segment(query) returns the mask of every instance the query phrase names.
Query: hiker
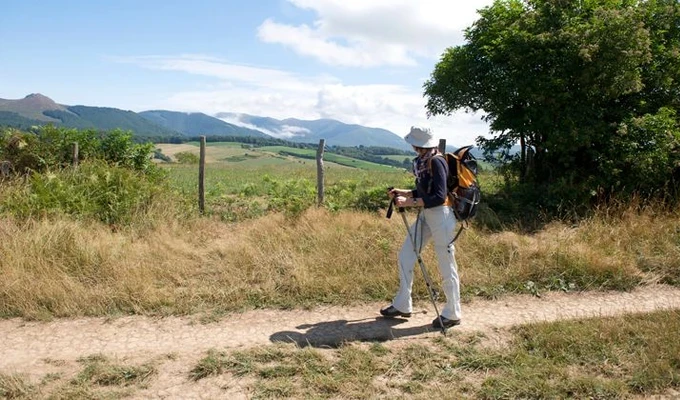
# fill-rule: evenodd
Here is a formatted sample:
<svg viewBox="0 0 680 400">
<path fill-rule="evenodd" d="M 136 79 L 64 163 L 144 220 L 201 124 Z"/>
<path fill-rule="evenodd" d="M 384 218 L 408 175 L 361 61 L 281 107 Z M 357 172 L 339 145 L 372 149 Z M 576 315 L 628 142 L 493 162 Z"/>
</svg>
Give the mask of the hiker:
<svg viewBox="0 0 680 400">
<path fill-rule="evenodd" d="M 412 300 L 411 295 L 414 276 L 414 270 L 418 255 L 415 251 L 414 247 L 419 251 L 431 240 L 433 240 L 441 276 L 443 289 L 447 302 L 441 313 L 441 321 L 436 317 L 431 326 L 437 329 L 444 329 L 460 324 L 461 316 L 459 279 L 454 252 L 453 238 L 456 220 L 448 195 L 447 186 L 448 167 L 444 157 L 434 157 L 438 152 L 438 140 L 433 135 L 430 129 L 421 127 L 413 127 L 405 138 L 406 142 L 412 145 L 417 155 L 413 162 L 413 172 L 415 176 L 416 189 L 392 189 L 388 192 L 396 207 L 422 207 L 416 220 L 409 229 L 415 239 L 416 247 L 407 234 L 398 256 L 400 285 L 391 305 L 380 310 L 380 314 L 386 317 L 410 317 L 412 312 Z"/>
</svg>

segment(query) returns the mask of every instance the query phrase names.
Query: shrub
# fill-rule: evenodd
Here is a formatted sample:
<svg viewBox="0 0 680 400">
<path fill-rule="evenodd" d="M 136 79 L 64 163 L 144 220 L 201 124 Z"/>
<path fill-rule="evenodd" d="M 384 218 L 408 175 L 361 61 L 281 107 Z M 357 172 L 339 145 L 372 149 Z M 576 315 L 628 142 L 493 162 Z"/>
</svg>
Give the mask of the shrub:
<svg viewBox="0 0 680 400">
<path fill-rule="evenodd" d="M 95 130 L 79 130 L 48 125 L 35 128 L 32 132 L 25 132 L 13 129 L 8 129 L 0 132 L 0 159 L 10 162 L 15 172 L 26 174 L 32 171 L 38 171 L 53 170 L 70 166 L 73 162 L 73 151 L 74 143 L 78 143 L 78 153 L 79 161 L 102 159 L 114 164 L 137 170 L 144 171 L 152 167 L 151 155 L 154 148 L 152 143 L 137 144 L 133 140 L 132 133 L 116 129 L 107 133 L 101 133 Z"/>
<path fill-rule="evenodd" d="M 155 197 L 161 194 L 166 185 L 161 172 L 145 173 L 120 166 L 110 164 L 101 160 L 83 163 L 78 169 L 65 169 L 54 171 L 32 173 L 25 184 L 17 182 L 7 189 L 5 194 L 0 201 L 0 212 L 6 212 L 21 218 L 66 214 L 79 217 L 96 219 L 111 225 L 129 224 L 138 214 L 143 213 Z"/>
<path fill-rule="evenodd" d="M 200 160 L 198 156 L 197 155 L 187 151 L 183 151 L 185 152 L 180 152 L 175 154 L 175 157 L 179 163 L 186 164 L 198 164 Z"/>
</svg>

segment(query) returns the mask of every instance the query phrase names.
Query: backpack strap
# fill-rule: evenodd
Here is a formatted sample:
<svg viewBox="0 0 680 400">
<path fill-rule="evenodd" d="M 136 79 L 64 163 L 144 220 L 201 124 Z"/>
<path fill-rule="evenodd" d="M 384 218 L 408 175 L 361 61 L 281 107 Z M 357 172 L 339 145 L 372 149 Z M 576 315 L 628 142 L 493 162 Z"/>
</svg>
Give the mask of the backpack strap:
<svg viewBox="0 0 680 400">
<path fill-rule="evenodd" d="M 457 239 L 459 237 L 463 230 L 467 228 L 469 223 L 468 222 L 467 220 L 462 220 L 464 221 L 458 221 L 462 224 L 461 225 L 457 233 L 449 244 L 453 244 Z"/>
<path fill-rule="evenodd" d="M 444 163 L 448 169 L 448 164 L 445 156 L 439 152 L 427 160 L 427 165 L 430 176 L 432 176 L 432 160 L 436 157 L 443 157 L 445 162 Z M 431 193 L 432 187 L 432 180 L 430 180 L 427 191 L 428 194 Z"/>
<path fill-rule="evenodd" d="M 427 161 L 428 171 L 430 174 L 431 176 L 432 172 L 432 160 L 436 157 L 442 157 L 446 162 L 446 159 L 445 155 L 442 154 L 438 152 L 438 153 L 433 156 Z M 445 162 L 447 165 L 448 167 L 448 163 Z"/>
</svg>

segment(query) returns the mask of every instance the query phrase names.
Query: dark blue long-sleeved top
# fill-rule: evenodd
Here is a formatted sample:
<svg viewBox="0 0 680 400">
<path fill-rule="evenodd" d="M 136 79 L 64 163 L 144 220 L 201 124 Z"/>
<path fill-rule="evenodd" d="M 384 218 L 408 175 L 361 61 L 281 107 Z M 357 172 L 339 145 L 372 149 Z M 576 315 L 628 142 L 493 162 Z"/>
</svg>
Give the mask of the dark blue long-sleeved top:
<svg viewBox="0 0 680 400">
<path fill-rule="evenodd" d="M 447 187 L 448 166 L 444 158 L 445 157 L 435 156 L 431 158 L 431 168 L 425 170 L 421 175 L 420 179 L 416 178 L 416 189 L 412 191 L 412 196 L 422 198 L 424 204 L 424 208 L 430 208 L 439 206 L 445 203 L 448 194 Z"/>
</svg>

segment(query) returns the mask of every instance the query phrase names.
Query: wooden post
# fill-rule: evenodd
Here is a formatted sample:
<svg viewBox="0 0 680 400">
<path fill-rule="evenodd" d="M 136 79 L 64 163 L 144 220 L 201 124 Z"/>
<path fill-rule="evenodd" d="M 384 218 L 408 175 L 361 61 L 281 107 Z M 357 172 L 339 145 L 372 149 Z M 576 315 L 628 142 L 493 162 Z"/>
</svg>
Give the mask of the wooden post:
<svg viewBox="0 0 680 400">
<path fill-rule="evenodd" d="M 440 139 L 438 148 L 440 152 L 440 153 L 444 154 L 446 151 L 446 139 Z"/>
<path fill-rule="evenodd" d="M 72 157 L 72 164 L 74 168 L 77 167 L 78 167 L 79 161 L 79 149 L 78 142 L 74 142 L 73 144 Z"/>
<path fill-rule="evenodd" d="M 199 198 L 199 209 L 200 213 L 204 213 L 205 207 L 205 195 L 204 186 L 205 164 L 205 154 L 206 140 L 206 136 L 200 136 L 200 150 L 199 173 L 199 180 L 198 184 Z"/>
<path fill-rule="evenodd" d="M 325 139 L 320 139 L 316 157 L 317 165 L 317 193 L 318 206 L 322 206 L 324 201 L 324 179 L 323 160 L 323 156 L 325 144 Z"/>
</svg>

